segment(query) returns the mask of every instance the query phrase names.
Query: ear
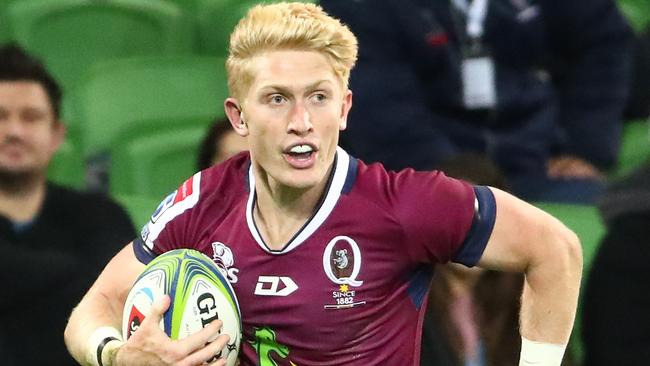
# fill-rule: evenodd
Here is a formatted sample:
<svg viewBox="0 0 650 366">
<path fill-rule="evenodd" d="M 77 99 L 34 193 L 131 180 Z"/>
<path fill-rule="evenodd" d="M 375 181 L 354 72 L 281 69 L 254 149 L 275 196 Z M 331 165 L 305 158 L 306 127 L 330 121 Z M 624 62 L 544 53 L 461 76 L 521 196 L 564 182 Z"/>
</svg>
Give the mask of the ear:
<svg viewBox="0 0 650 366">
<path fill-rule="evenodd" d="M 347 126 L 347 120 L 349 112 L 352 106 L 352 94 L 351 90 L 347 90 L 343 98 L 341 109 L 339 129 L 341 131 L 345 130 Z"/>
<path fill-rule="evenodd" d="M 65 125 L 61 120 L 56 120 L 52 126 L 52 136 L 51 153 L 54 154 L 60 147 L 64 142 L 67 130 Z"/>
<path fill-rule="evenodd" d="M 225 100 L 224 105 L 224 109 L 227 116 L 233 128 L 237 134 L 243 137 L 247 136 L 249 132 L 248 127 L 246 123 L 241 105 L 235 98 L 230 97 Z"/>
</svg>

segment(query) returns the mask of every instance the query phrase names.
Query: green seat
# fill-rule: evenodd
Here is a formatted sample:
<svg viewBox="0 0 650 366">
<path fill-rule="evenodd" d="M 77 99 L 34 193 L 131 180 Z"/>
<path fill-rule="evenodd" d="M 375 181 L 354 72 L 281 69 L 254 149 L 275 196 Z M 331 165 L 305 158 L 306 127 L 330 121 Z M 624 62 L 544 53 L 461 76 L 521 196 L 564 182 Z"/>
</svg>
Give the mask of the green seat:
<svg viewBox="0 0 650 366">
<path fill-rule="evenodd" d="M 540 202 L 535 205 L 554 216 L 575 232 L 580 238 L 583 250 L 583 278 L 582 285 L 586 283 L 585 277 L 589 272 L 590 268 L 602 239 L 606 230 L 598 211 L 597 207 L 588 205 L 578 205 Z M 581 331 L 581 307 L 579 303 L 575 324 L 572 335 L 570 346 L 579 364 L 581 364 L 584 354 L 582 342 L 580 337 Z"/>
<path fill-rule="evenodd" d="M 66 140 L 61 146 L 51 161 L 48 170 L 48 179 L 59 184 L 82 189 L 84 181 L 84 165 L 80 150 L 71 139 L 66 138 Z"/>
<path fill-rule="evenodd" d="M 194 168 L 195 153 L 179 158 L 193 160 L 190 168 L 168 176 L 163 159 L 157 167 L 165 178 L 156 179 L 150 184 L 130 183 L 137 173 L 130 173 L 119 157 L 112 158 L 121 149 L 127 150 L 129 159 L 133 157 L 135 145 L 142 144 L 144 151 L 159 139 L 168 140 L 166 136 L 183 136 L 184 130 L 204 131 L 216 117 L 224 114 L 223 103 L 228 94 L 223 58 L 193 56 L 171 56 L 167 57 L 146 57 L 107 61 L 94 65 L 80 83 L 72 113 L 79 122 L 83 156 L 89 162 L 91 187 L 103 187 L 103 172 L 109 173 L 110 184 L 116 184 L 110 191 L 124 193 L 144 193 L 158 196 L 176 187 L 178 180 L 186 177 Z M 139 157 L 143 163 L 156 157 L 143 156 Z M 164 135 L 170 130 L 175 132 L 170 135 Z M 114 167 L 119 173 L 110 172 Z M 100 184 L 94 177 L 99 175 Z M 169 159 L 173 160 L 174 156 L 169 154 Z"/>
<path fill-rule="evenodd" d="M 197 46 L 200 53 L 222 56 L 226 56 L 228 52 L 229 37 L 236 24 L 247 12 L 252 6 L 262 3 L 276 3 L 282 0 L 196 0 L 196 24 L 198 28 L 198 35 Z M 297 0 L 302 2 L 315 3 L 315 0 Z"/>
<path fill-rule="evenodd" d="M 629 173 L 640 166 L 650 158 L 650 121 L 639 120 L 627 122 L 624 127 L 618 166 L 615 171 L 611 174 L 612 178 L 619 178 Z"/>
<path fill-rule="evenodd" d="M 184 126 L 191 120 L 206 126 L 217 116 L 224 115 L 223 102 L 228 94 L 223 59 L 219 58 L 195 56 L 172 56 L 168 57 L 143 57 L 108 61 L 93 65 L 81 82 L 74 99 L 71 118 L 79 121 L 72 123 L 79 125 L 83 153 L 86 158 L 94 154 L 108 150 L 118 137 L 122 139 L 148 133 L 156 130 Z"/>
<path fill-rule="evenodd" d="M 170 2 L 175 4 L 185 12 L 186 14 L 191 15 L 196 11 L 197 5 L 198 0 L 167 0 L 167 2 Z M 223 1 L 221 0 L 214 0 L 217 1 Z"/>
<path fill-rule="evenodd" d="M 162 130 L 132 138 L 118 139 L 112 150 L 111 156 L 110 181 L 111 192 L 115 194 L 127 194 L 162 198 L 174 190 L 189 177 L 196 172 L 196 161 L 200 142 L 209 128 L 209 124 L 202 125 L 191 121 L 186 121 L 188 127 L 181 127 Z"/>
<path fill-rule="evenodd" d="M 622 12 L 626 17 L 634 29 L 639 33 L 645 30 L 650 24 L 650 1 L 646 0 L 618 0 L 618 4 Z"/>
<path fill-rule="evenodd" d="M 143 227 L 149 220 L 151 216 L 161 201 L 161 199 L 155 199 L 150 197 L 135 195 L 120 194 L 111 196 L 125 208 L 135 226 L 136 230 Z"/>
<path fill-rule="evenodd" d="M 12 0 L 0 0 L 0 44 L 3 44 L 11 39 L 10 30 L 8 25 L 7 16 L 7 9 Z"/>
<path fill-rule="evenodd" d="M 70 91 L 85 68 L 96 61 L 121 57 L 147 55 L 186 53 L 192 50 L 193 34 L 183 12 L 174 4 L 159 0 L 116 0 L 104 1 L 82 0 L 23 0 L 11 3 L 7 9 L 8 23 L 13 38 L 35 55 L 41 57 L 54 75 L 62 84 L 65 91 Z"/>
</svg>

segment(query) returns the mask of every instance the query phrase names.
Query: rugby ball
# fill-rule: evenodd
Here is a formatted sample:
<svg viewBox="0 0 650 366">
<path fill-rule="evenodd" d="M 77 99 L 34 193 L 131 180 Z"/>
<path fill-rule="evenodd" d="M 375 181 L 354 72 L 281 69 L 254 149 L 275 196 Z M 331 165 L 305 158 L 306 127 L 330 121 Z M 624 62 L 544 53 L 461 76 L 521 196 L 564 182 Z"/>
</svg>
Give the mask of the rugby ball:
<svg viewBox="0 0 650 366">
<path fill-rule="evenodd" d="M 186 249 L 177 249 L 165 253 L 157 257 L 147 265 L 145 269 L 136 280 L 127 297 L 123 313 L 122 330 L 124 339 L 128 339 L 138 328 L 148 313 L 154 301 L 167 294 L 171 297 L 171 303 L 160 324 L 165 333 L 173 339 L 182 339 L 198 331 L 215 319 L 220 319 L 223 323 L 221 332 L 230 335 L 229 343 L 218 356 L 227 358 L 227 366 L 235 365 L 241 340 L 241 318 L 239 306 L 231 285 L 210 258 L 196 250 Z"/>
</svg>

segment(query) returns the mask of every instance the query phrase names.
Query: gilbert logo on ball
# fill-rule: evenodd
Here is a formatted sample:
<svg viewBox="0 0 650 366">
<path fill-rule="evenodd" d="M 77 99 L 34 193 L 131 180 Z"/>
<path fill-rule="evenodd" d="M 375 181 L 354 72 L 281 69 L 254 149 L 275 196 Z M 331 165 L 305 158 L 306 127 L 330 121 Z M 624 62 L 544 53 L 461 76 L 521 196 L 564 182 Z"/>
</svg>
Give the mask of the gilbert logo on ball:
<svg viewBox="0 0 650 366">
<path fill-rule="evenodd" d="M 127 297 L 123 314 L 122 330 L 124 339 L 128 339 L 138 328 L 148 313 L 154 301 L 167 294 L 171 296 L 171 303 L 160 324 L 161 328 L 173 339 L 182 339 L 200 330 L 214 320 L 219 319 L 223 322 L 222 332 L 230 336 L 229 344 L 224 348 L 222 356 L 227 357 L 227 365 L 234 365 L 236 361 L 241 339 L 241 316 L 239 306 L 232 287 L 210 258 L 197 251 L 188 249 L 178 249 L 162 254 L 149 263 L 135 282 Z"/>
</svg>

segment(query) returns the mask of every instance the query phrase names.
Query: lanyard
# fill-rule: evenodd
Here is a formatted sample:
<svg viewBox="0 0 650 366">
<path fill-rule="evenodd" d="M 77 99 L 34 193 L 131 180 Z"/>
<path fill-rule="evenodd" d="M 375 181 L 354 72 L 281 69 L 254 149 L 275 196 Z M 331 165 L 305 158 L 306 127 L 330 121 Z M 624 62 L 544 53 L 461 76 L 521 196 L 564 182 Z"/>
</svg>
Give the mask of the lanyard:
<svg viewBox="0 0 650 366">
<path fill-rule="evenodd" d="M 455 7 L 467 16 L 467 23 L 466 31 L 468 36 L 473 39 L 480 39 L 483 35 L 484 30 L 483 26 L 487 11 L 488 0 L 471 0 L 471 3 L 468 3 L 468 0 L 452 0 Z"/>
</svg>

